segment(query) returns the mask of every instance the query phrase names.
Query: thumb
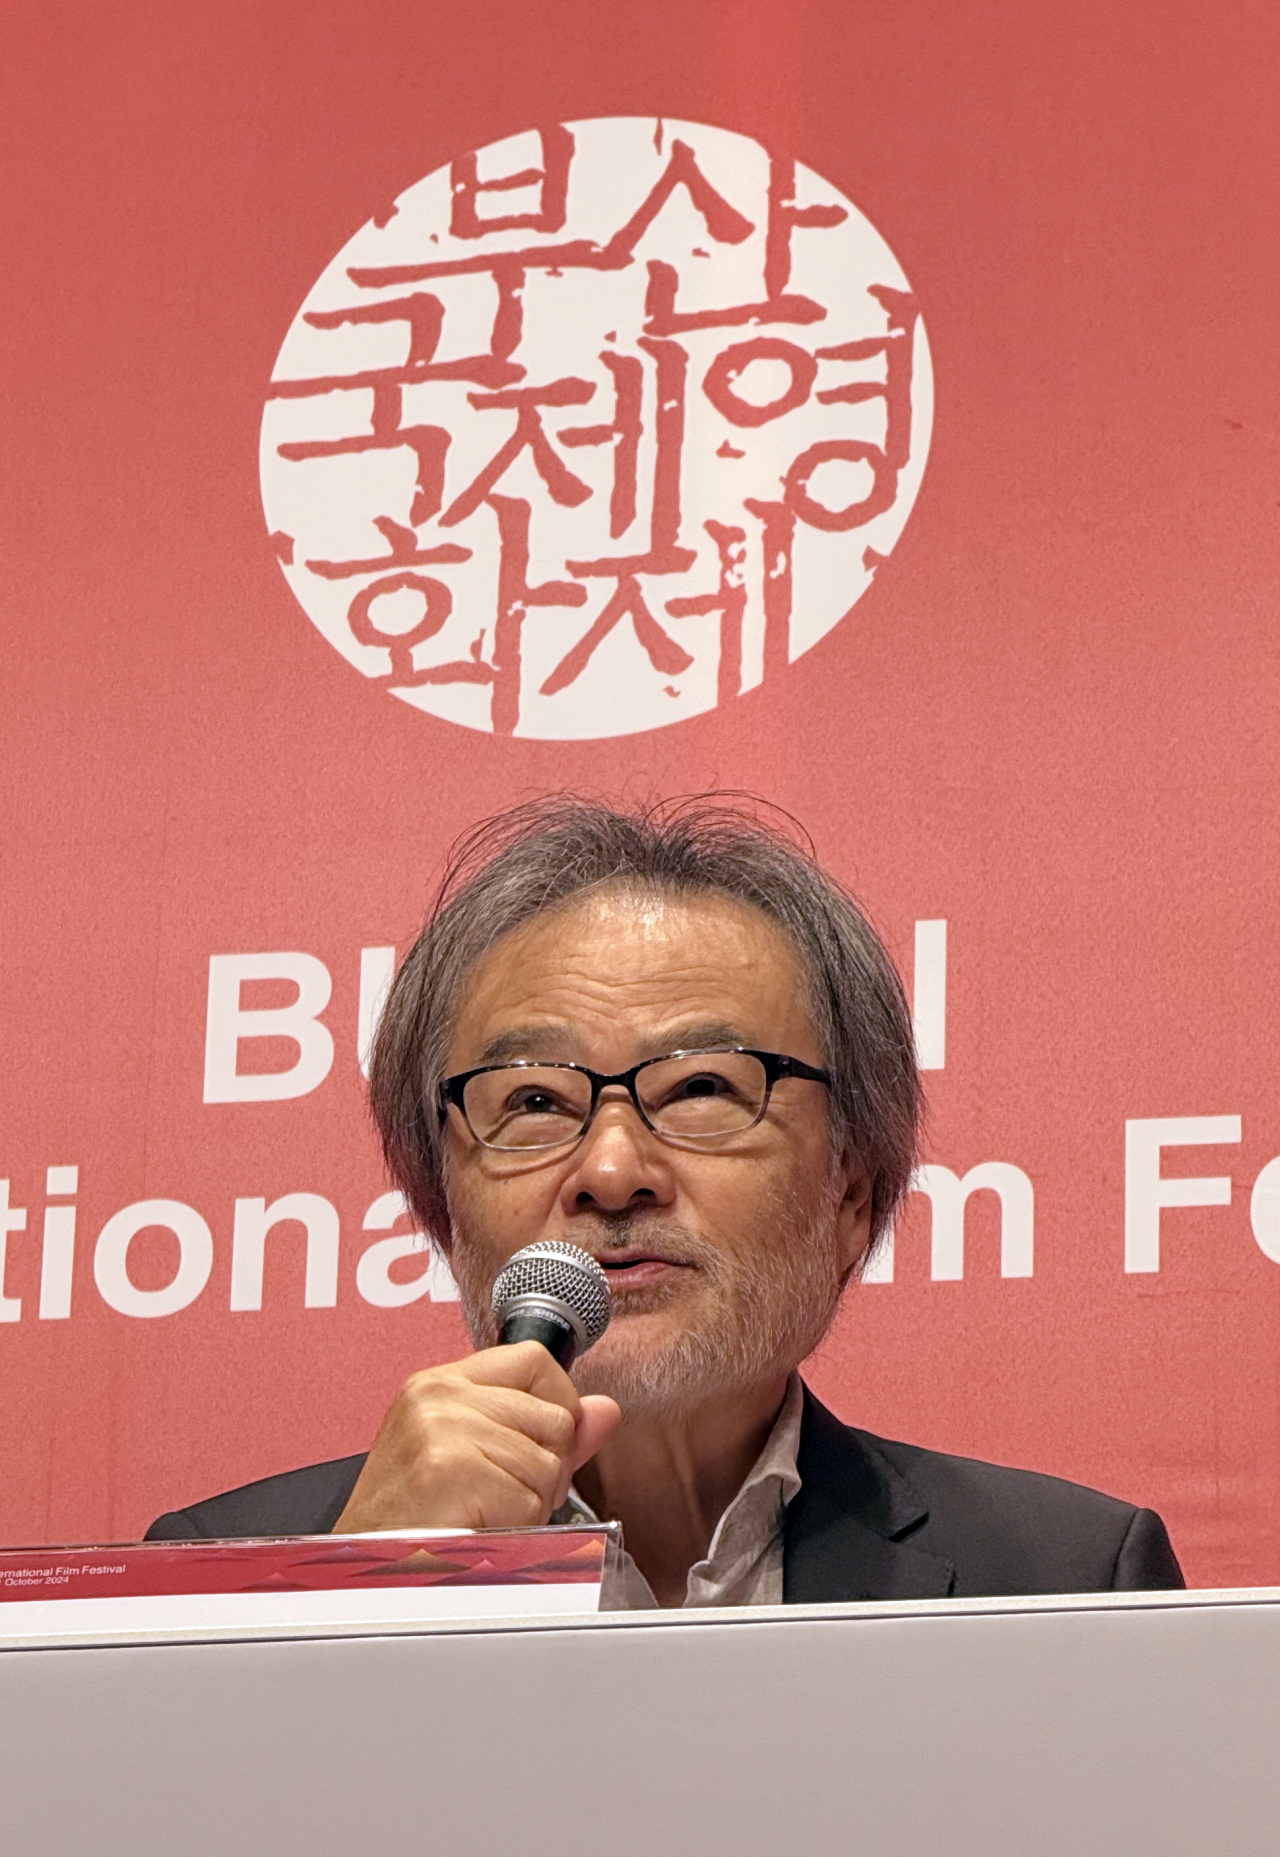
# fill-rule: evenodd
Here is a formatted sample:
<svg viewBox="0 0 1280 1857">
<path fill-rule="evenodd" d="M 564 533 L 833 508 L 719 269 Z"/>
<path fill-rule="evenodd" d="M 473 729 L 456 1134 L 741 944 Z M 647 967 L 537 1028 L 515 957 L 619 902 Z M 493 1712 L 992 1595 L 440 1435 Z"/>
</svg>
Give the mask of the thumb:
<svg viewBox="0 0 1280 1857">
<path fill-rule="evenodd" d="M 573 1451 L 572 1469 L 576 1470 L 589 1460 L 615 1432 L 622 1419 L 621 1408 L 613 1398 L 601 1395 L 584 1395 L 581 1400 Z"/>
</svg>

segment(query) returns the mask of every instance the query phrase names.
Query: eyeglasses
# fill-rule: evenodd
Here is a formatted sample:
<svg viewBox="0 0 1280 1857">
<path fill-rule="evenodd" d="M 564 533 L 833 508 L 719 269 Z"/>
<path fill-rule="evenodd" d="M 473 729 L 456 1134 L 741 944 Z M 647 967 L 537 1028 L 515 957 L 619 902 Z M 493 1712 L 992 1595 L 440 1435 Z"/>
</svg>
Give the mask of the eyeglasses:
<svg viewBox="0 0 1280 1857">
<path fill-rule="evenodd" d="M 645 1061 L 624 1072 L 606 1075 L 577 1064 L 522 1060 L 480 1067 L 445 1079 L 441 1086 L 442 1114 L 448 1104 L 459 1108 L 475 1138 L 484 1147 L 501 1151 L 543 1150 L 575 1143 L 585 1134 L 596 1113 L 603 1089 L 617 1084 L 625 1089 L 645 1125 L 659 1138 L 676 1144 L 711 1142 L 748 1131 L 764 1118 L 774 1084 L 784 1078 L 800 1078 L 831 1087 L 830 1073 L 788 1056 L 733 1047 L 721 1050 L 677 1052 Z"/>
</svg>

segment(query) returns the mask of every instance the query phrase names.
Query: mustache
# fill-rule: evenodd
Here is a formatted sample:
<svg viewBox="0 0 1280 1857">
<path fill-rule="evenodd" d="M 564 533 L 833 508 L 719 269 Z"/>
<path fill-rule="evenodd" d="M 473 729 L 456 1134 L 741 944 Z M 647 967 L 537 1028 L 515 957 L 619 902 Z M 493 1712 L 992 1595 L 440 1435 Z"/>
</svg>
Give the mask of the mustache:
<svg viewBox="0 0 1280 1857">
<path fill-rule="evenodd" d="M 662 1215 L 625 1209 L 617 1213 L 598 1213 L 576 1228 L 573 1240 L 605 1257 L 610 1253 L 635 1248 L 666 1262 L 700 1267 L 713 1276 L 718 1275 L 723 1263 L 719 1247 L 701 1235 Z"/>
</svg>

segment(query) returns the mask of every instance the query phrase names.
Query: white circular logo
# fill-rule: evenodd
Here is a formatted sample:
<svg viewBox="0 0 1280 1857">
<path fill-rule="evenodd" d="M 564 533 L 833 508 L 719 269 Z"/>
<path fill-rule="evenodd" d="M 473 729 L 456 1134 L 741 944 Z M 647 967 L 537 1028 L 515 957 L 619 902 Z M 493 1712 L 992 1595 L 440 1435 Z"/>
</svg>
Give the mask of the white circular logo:
<svg viewBox="0 0 1280 1857">
<path fill-rule="evenodd" d="M 813 172 L 739 134 L 665 119 L 603 118 L 517 135 L 429 174 L 356 234 L 317 281 L 281 347 L 263 417 L 260 472 L 266 515 L 287 580 L 313 623 L 356 669 L 417 708 L 472 728 L 541 739 L 599 738 L 647 730 L 699 714 L 773 679 L 846 616 L 900 536 L 919 487 L 931 431 L 932 381 L 926 338 L 908 283 L 884 240 L 852 204 Z"/>
</svg>

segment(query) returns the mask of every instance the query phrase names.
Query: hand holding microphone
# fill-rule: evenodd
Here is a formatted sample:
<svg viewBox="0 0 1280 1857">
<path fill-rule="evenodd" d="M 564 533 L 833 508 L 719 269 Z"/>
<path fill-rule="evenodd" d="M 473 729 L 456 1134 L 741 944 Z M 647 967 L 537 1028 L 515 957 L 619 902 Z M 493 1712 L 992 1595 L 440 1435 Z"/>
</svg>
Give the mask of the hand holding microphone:
<svg viewBox="0 0 1280 1857">
<path fill-rule="evenodd" d="M 519 1251 L 496 1277 L 493 1294 L 500 1344 L 461 1361 L 414 1374 L 399 1390 L 334 1533 L 425 1527 L 527 1527 L 544 1525 L 566 1497 L 574 1472 L 612 1435 L 622 1416 L 614 1400 L 598 1396 L 579 1397 L 567 1373 L 575 1358 L 598 1340 L 609 1322 L 609 1282 L 598 1262 L 574 1245 L 547 1240 Z"/>
</svg>

